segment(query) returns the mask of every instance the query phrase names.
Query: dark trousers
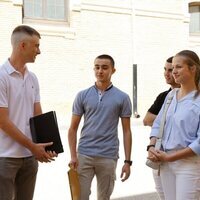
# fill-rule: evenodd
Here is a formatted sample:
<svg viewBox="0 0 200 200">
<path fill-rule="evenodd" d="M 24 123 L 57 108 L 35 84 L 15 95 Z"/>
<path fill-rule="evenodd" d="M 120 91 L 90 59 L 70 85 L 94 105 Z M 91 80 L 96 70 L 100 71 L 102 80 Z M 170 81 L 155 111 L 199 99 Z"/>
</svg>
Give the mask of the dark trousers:
<svg viewBox="0 0 200 200">
<path fill-rule="evenodd" d="M 37 172 L 38 170 L 38 163 L 34 157 L 20 158 L 8 158 L 0 157 L 0 200 L 32 200 L 33 198 Z"/>
</svg>

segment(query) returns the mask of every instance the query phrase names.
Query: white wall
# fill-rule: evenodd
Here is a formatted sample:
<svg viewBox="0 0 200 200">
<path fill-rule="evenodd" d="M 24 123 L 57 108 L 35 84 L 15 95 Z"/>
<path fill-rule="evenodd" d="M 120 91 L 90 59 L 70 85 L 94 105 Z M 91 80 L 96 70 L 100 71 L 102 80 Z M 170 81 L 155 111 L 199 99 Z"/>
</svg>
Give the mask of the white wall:
<svg viewBox="0 0 200 200">
<path fill-rule="evenodd" d="M 97 55 L 105 53 L 112 55 L 116 62 L 117 71 L 113 76 L 113 83 L 120 88 L 128 93 L 132 99 L 132 68 L 133 64 L 138 64 L 138 111 L 142 118 L 148 108 L 152 103 L 157 95 L 164 90 L 168 89 L 163 76 L 163 66 L 167 58 L 181 50 L 186 48 L 190 48 L 199 51 L 199 47 L 200 41 L 198 36 L 194 38 L 189 37 L 189 16 L 186 12 L 187 2 L 183 0 L 167 0 L 164 4 L 162 0 L 97 0 L 79 0 L 70 2 L 70 26 L 46 26 L 39 24 L 29 24 L 37 29 L 42 34 L 41 45 L 41 53 L 36 60 L 36 63 L 29 65 L 32 71 L 36 73 L 39 79 L 41 90 L 42 104 L 45 111 L 52 110 L 56 110 L 59 116 L 64 116 L 64 121 L 71 113 L 71 106 L 76 93 L 80 90 L 90 86 L 95 80 L 93 74 L 93 60 Z M 10 45 L 10 35 L 13 28 L 22 23 L 22 7 L 20 4 L 14 5 L 12 0 L 0 0 L 0 64 L 9 56 L 11 50 Z"/>
</svg>

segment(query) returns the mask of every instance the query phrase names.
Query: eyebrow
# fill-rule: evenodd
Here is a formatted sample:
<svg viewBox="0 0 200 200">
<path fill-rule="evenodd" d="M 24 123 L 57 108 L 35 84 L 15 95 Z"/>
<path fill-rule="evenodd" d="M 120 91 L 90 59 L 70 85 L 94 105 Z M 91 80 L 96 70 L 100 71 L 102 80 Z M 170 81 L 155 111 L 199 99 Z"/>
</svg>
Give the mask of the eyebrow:
<svg viewBox="0 0 200 200">
<path fill-rule="evenodd" d="M 110 65 L 103 65 L 95 64 L 95 66 L 109 67 L 108 66 Z"/>
</svg>

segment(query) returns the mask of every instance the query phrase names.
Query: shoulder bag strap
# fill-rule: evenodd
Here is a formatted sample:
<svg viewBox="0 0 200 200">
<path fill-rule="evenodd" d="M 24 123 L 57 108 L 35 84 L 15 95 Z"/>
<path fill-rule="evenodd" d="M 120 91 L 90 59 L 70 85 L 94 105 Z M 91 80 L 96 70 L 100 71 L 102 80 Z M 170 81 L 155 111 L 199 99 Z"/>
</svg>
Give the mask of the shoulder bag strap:
<svg viewBox="0 0 200 200">
<path fill-rule="evenodd" d="M 176 89 L 173 89 L 170 96 L 168 98 L 164 108 L 163 114 L 161 120 L 160 128 L 159 130 L 159 134 L 157 138 L 160 139 L 162 139 L 164 131 L 164 126 L 165 124 L 167 111 L 172 100 L 176 91 Z"/>
</svg>

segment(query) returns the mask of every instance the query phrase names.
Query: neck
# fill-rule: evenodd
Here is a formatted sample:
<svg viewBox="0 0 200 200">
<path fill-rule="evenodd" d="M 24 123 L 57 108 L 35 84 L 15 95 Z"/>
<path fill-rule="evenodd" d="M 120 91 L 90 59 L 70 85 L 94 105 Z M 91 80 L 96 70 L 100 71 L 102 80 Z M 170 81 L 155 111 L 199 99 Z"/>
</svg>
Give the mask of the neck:
<svg viewBox="0 0 200 200">
<path fill-rule="evenodd" d="M 180 88 L 180 98 L 184 97 L 185 96 L 191 92 L 197 90 L 196 86 L 193 82 L 193 84 L 188 84 L 186 85 L 182 84 Z"/>
<path fill-rule="evenodd" d="M 180 85 L 178 84 L 173 84 L 175 85 L 171 85 L 171 89 L 178 88 L 180 88 Z"/>
<path fill-rule="evenodd" d="M 105 91 L 111 84 L 111 82 L 98 82 L 98 81 L 95 83 L 97 88 L 102 91 Z"/>
<path fill-rule="evenodd" d="M 16 71 L 18 71 L 24 75 L 26 69 L 25 62 L 23 60 L 12 54 L 10 58 L 9 57 L 9 61 L 13 67 L 14 67 Z"/>
</svg>

